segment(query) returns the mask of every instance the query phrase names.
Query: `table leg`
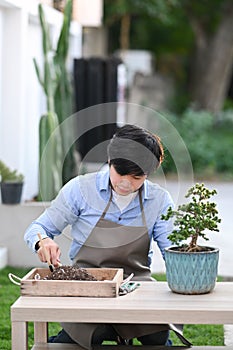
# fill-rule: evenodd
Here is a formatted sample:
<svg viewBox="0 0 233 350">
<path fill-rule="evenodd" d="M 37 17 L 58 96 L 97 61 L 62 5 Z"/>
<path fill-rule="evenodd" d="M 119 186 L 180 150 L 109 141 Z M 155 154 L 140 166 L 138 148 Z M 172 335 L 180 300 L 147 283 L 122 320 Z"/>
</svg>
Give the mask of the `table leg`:
<svg viewBox="0 0 233 350">
<path fill-rule="evenodd" d="M 14 350 L 28 350 L 28 326 L 27 322 L 14 322 L 16 321 L 12 322 L 11 329 L 12 342 L 11 349 Z"/>
<path fill-rule="evenodd" d="M 47 322 L 34 322 L 34 343 L 47 343 L 48 335 L 48 326 Z"/>
</svg>

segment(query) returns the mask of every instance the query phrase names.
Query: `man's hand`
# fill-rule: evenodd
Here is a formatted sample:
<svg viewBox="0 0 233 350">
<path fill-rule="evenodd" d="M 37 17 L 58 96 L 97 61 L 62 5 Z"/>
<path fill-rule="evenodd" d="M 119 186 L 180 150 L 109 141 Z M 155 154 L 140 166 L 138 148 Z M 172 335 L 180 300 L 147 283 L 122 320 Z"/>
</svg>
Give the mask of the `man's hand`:
<svg viewBox="0 0 233 350">
<path fill-rule="evenodd" d="M 46 249 L 50 257 L 51 263 L 54 267 L 58 267 L 60 264 L 60 258 L 61 252 L 59 247 L 53 240 L 49 238 L 44 238 L 43 241 L 44 249 Z M 41 246 L 39 242 L 39 248 L 37 252 L 37 253 L 41 262 L 47 262 L 45 255 Z"/>
</svg>

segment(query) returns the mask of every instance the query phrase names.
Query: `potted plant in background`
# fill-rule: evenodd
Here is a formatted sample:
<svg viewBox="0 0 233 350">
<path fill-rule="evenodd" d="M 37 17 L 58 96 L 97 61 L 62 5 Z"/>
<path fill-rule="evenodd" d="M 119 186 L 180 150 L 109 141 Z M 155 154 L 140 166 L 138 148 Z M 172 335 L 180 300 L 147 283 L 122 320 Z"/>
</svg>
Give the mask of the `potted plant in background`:
<svg viewBox="0 0 233 350">
<path fill-rule="evenodd" d="M 16 170 L 11 170 L 4 162 L 0 160 L 0 178 L 2 204 L 15 204 L 20 203 L 22 194 L 23 184 L 24 178 L 23 174 L 21 174 Z"/>
<path fill-rule="evenodd" d="M 185 197 L 190 198 L 188 203 L 179 205 L 177 210 L 169 208 L 166 215 L 162 215 L 162 219 L 165 220 L 175 217 L 174 226 L 176 227 L 168 237 L 171 242 L 176 245 L 165 249 L 165 258 L 167 281 L 170 289 L 175 292 L 183 294 L 201 294 L 210 292 L 214 288 L 217 276 L 219 253 L 219 248 L 198 245 L 197 243 L 199 236 L 208 241 L 207 235 L 207 231 L 219 231 L 218 225 L 221 221 L 218 216 L 218 212 L 216 208 L 216 203 L 208 201 L 210 198 L 217 193 L 216 190 L 210 190 L 203 185 L 198 183 L 189 189 Z M 184 243 L 187 239 L 189 243 Z"/>
</svg>

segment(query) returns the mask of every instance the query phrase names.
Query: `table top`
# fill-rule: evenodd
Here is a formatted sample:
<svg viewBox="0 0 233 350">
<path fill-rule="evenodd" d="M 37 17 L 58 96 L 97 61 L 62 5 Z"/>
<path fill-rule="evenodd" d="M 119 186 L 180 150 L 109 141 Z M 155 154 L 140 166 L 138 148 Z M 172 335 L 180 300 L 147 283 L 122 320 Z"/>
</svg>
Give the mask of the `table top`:
<svg viewBox="0 0 233 350">
<path fill-rule="evenodd" d="M 163 323 L 204 324 L 233 324 L 233 282 L 217 282 L 215 288 L 211 293 L 199 295 L 182 295 L 171 292 L 166 282 L 141 282 L 140 287 L 127 295 L 114 298 L 67 297 L 50 297 L 22 296 L 11 306 L 11 321 L 19 321 L 58 322 L 62 320 L 64 322 L 83 322 L 124 323 Z"/>
</svg>

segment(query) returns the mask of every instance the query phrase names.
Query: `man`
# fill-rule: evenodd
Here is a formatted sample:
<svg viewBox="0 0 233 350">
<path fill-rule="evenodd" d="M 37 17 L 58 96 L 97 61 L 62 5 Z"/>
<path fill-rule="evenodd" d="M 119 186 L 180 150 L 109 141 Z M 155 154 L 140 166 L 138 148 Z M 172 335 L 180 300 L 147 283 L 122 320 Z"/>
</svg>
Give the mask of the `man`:
<svg viewBox="0 0 233 350">
<path fill-rule="evenodd" d="M 124 268 L 125 277 L 134 272 L 134 280 L 152 281 L 150 265 L 153 252 L 151 246 L 152 240 L 156 242 L 163 256 L 165 247 L 169 246 L 170 242 L 167 237 L 172 230 L 172 221 L 161 221 L 161 214 L 165 214 L 169 206 L 174 206 L 169 193 L 146 178 L 162 163 L 164 154 L 160 139 L 146 130 L 133 125 L 126 125 L 118 129 L 108 145 L 108 162 L 109 166 L 107 170 L 76 177 L 67 183 L 61 190 L 57 197 L 39 218 L 30 225 L 25 234 L 25 239 L 29 247 L 37 253 L 40 260 L 46 263 L 46 258 L 40 246 L 37 235 L 39 231 L 43 239 L 44 246 L 49 253 L 52 264 L 56 267 L 60 261 L 60 249 L 53 239 L 60 234 L 67 225 L 71 225 L 72 242 L 69 254 L 72 262 L 81 267 L 115 267 Z M 100 344 L 105 340 L 125 341 L 137 337 L 142 344 L 161 345 L 169 344 L 169 332 L 170 326 L 165 324 L 155 325 L 94 324 L 64 323 L 62 331 L 56 336 L 50 338 L 50 342 L 73 342 L 89 349 L 92 344 Z"/>
</svg>

